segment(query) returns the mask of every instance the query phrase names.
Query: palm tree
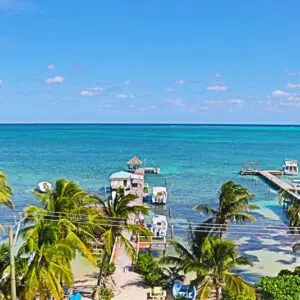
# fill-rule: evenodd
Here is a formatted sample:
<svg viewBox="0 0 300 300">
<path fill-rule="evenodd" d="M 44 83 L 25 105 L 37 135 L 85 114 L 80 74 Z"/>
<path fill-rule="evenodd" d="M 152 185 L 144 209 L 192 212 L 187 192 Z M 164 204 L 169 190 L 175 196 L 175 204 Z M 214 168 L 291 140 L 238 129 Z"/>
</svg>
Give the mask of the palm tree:
<svg viewBox="0 0 300 300">
<path fill-rule="evenodd" d="M 241 294 L 245 294 L 251 299 L 256 299 L 254 289 L 245 283 L 240 277 L 233 273 L 236 266 L 243 265 L 251 265 L 247 258 L 238 255 L 235 244 L 230 241 L 225 241 L 221 240 L 216 237 L 210 237 L 199 240 L 194 236 L 192 244 L 189 249 L 185 248 L 183 245 L 176 241 L 171 241 L 171 244 L 176 252 L 177 256 L 168 256 L 162 259 L 162 263 L 166 263 L 176 267 L 183 271 L 185 274 L 192 273 L 197 277 L 191 282 L 197 287 L 197 299 L 202 300 L 208 299 L 214 295 L 216 300 L 220 300 L 221 294 L 224 290 L 230 290 L 233 296 L 237 296 Z M 199 243 L 197 245 L 197 239 Z"/>
<path fill-rule="evenodd" d="M 7 178 L 7 176 L 2 172 L 0 172 L 0 204 L 3 204 L 7 206 L 8 208 L 13 209 L 14 207 L 12 200 L 12 189 L 8 183 Z M 0 229 L 4 230 L 3 229 L 2 225 L 0 223 Z"/>
<path fill-rule="evenodd" d="M 96 236 L 99 232 L 103 232 L 99 222 L 101 215 L 99 211 L 93 204 L 98 202 L 98 198 L 82 190 L 79 185 L 71 181 L 65 179 L 61 179 L 56 182 L 54 189 L 44 194 L 34 193 L 42 206 L 29 205 L 24 209 L 27 226 L 22 232 L 24 242 L 19 252 L 19 256 L 26 257 L 30 261 L 27 272 L 24 276 L 23 281 L 25 288 L 23 298 L 29 299 L 38 292 L 42 299 L 51 295 L 60 300 L 63 296 L 62 283 L 70 287 L 73 281 L 70 263 L 75 257 L 77 250 L 95 266 L 97 263 L 91 251 L 90 241 L 97 241 Z"/>
<path fill-rule="evenodd" d="M 204 213 L 206 215 L 213 216 L 207 220 L 207 223 L 211 223 L 214 222 L 219 225 L 219 224 L 224 225 L 221 230 L 217 227 L 218 232 L 222 235 L 222 230 L 226 229 L 228 221 L 239 222 L 251 222 L 255 221 L 255 217 L 248 213 L 253 209 L 257 209 L 260 207 L 249 202 L 254 198 L 254 195 L 249 192 L 248 189 L 232 181 L 229 181 L 223 184 L 218 194 L 218 208 L 216 209 L 210 207 L 206 205 L 202 205 L 200 204 L 194 207 L 194 210 Z"/>
<path fill-rule="evenodd" d="M 4 277 L 6 276 L 7 277 L 9 273 L 9 270 L 8 270 L 10 263 L 9 251 L 9 247 L 7 243 L 4 243 L 0 245 L 0 299 L 5 298 L 3 299 L 7 298 L 10 292 L 10 290 L 7 284 L 8 280 Z"/>
<path fill-rule="evenodd" d="M 96 262 L 89 248 L 90 241 L 96 241 L 96 234 L 101 231 L 101 226 L 98 225 L 100 214 L 98 210 L 92 205 L 98 202 L 98 198 L 97 197 L 86 192 L 77 184 L 75 182 L 64 179 L 61 179 L 56 182 L 54 189 L 44 194 L 34 192 L 42 207 L 33 205 L 27 206 L 24 211 L 29 221 L 34 220 L 43 220 L 51 222 L 55 222 L 59 225 L 60 231 L 60 238 L 70 240 L 81 253 L 84 256 L 92 263 L 96 266 Z"/>
<path fill-rule="evenodd" d="M 102 221 L 104 233 L 100 236 L 105 246 L 97 282 L 97 289 L 99 289 L 101 283 L 103 266 L 111 260 L 113 248 L 115 242 L 122 246 L 131 257 L 134 262 L 136 259 L 136 249 L 129 240 L 130 235 L 133 233 L 142 235 L 149 239 L 150 237 L 150 233 L 148 229 L 139 225 L 133 224 L 126 221 L 141 213 L 147 215 L 149 208 L 143 205 L 136 205 L 132 202 L 137 198 L 135 195 L 125 195 L 123 190 L 118 190 L 115 198 L 110 201 L 106 201 L 99 199 L 99 201 L 103 208 L 104 217 Z"/>
<path fill-rule="evenodd" d="M 22 235 L 24 242 L 19 251 L 18 256 L 26 259 L 27 261 L 28 267 L 22 281 L 24 288 L 24 294 L 22 295 L 24 299 L 32 299 L 38 294 L 41 299 L 48 299 L 51 295 L 56 299 L 63 299 L 63 292 L 62 283 L 63 283 L 70 288 L 73 282 L 73 277 L 70 264 L 71 260 L 75 258 L 76 249 L 71 241 L 61 238 L 60 228 L 57 223 L 52 221 L 39 220 L 32 226 L 27 227 L 22 231 Z"/>
<path fill-rule="evenodd" d="M 165 274 L 168 279 L 168 284 L 172 287 L 175 281 L 178 280 L 183 282 L 185 280 L 186 276 L 182 274 L 182 273 L 179 267 L 175 266 L 169 266 L 167 267 L 163 267 L 162 270 L 164 274 Z"/>
</svg>

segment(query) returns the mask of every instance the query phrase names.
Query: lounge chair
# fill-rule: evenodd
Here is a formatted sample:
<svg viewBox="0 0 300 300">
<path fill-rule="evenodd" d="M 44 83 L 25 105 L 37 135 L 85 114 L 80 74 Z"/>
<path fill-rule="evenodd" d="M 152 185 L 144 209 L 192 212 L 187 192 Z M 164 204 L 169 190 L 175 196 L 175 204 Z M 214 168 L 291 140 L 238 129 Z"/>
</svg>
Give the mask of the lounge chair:
<svg viewBox="0 0 300 300">
<path fill-rule="evenodd" d="M 156 287 L 152 288 L 148 296 L 148 299 L 155 300 L 165 300 L 167 296 L 166 291 L 163 290 L 162 287 Z"/>
</svg>

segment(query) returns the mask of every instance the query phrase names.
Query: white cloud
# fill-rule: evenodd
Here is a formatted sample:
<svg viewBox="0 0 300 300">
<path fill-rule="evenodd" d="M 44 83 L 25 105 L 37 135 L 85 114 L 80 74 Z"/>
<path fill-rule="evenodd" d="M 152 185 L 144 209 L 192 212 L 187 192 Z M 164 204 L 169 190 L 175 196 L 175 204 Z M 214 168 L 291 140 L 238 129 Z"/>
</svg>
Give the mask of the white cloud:
<svg viewBox="0 0 300 300">
<path fill-rule="evenodd" d="M 100 95 L 103 91 L 104 93 L 105 89 L 101 87 L 96 87 L 92 88 L 88 88 L 84 90 L 80 91 L 80 96 L 90 97 L 93 96 Z"/>
<path fill-rule="evenodd" d="M 86 96 L 87 97 L 96 95 L 96 93 L 92 91 L 87 90 L 83 90 L 80 92 L 80 96 Z"/>
<path fill-rule="evenodd" d="M 179 85 L 182 85 L 186 83 L 186 80 L 180 79 L 178 80 L 176 80 L 175 83 Z"/>
<path fill-rule="evenodd" d="M 214 105 L 218 104 L 222 104 L 225 102 L 221 100 L 205 100 L 204 103 Z"/>
<path fill-rule="evenodd" d="M 4 83 L 4 81 L 2 80 L 0 80 L 0 87 L 2 87 Z"/>
<path fill-rule="evenodd" d="M 287 100 L 292 101 L 296 102 L 294 101 L 300 101 L 300 95 L 295 93 L 296 94 L 291 94 L 287 99 Z"/>
<path fill-rule="evenodd" d="M 167 88 L 166 87 L 165 92 L 172 92 L 174 90 L 171 88 Z"/>
<path fill-rule="evenodd" d="M 212 85 L 205 88 L 209 91 L 227 91 L 228 89 L 228 87 L 227 86 L 219 85 Z"/>
<path fill-rule="evenodd" d="M 94 91 L 101 92 L 105 91 L 105 88 L 101 87 L 93 87 L 95 88 L 90 88 Z"/>
<path fill-rule="evenodd" d="M 49 78 L 45 81 L 47 85 L 48 84 L 58 84 L 58 83 L 60 84 L 64 82 L 64 77 L 60 76 L 56 76 L 52 78 Z"/>
<path fill-rule="evenodd" d="M 275 97 L 287 97 L 291 94 L 287 92 L 282 90 L 276 89 L 278 90 L 274 90 L 272 93 L 272 96 Z"/>
<path fill-rule="evenodd" d="M 215 72 L 215 77 L 217 78 L 221 78 L 223 76 L 221 74 L 217 72 L 216 74 Z"/>
<path fill-rule="evenodd" d="M 288 83 L 287 86 L 287 88 L 294 89 L 299 89 L 300 87 L 300 83 Z"/>
<path fill-rule="evenodd" d="M 204 103 L 212 105 L 226 105 L 226 104 L 234 106 L 241 106 L 245 104 L 246 102 L 242 99 L 236 98 L 232 98 L 234 99 L 220 100 L 208 100 L 204 101 Z"/>
<path fill-rule="evenodd" d="M 287 69 L 285 72 L 287 75 L 292 76 L 300 76 L 300 72 L 296 71 L 292 71 Z"/>
<path fill-rule="evenodd" d="M 117 98 L 126 99 L 134 99 L 135 97 L 135 95 L 129 94 L 120 94 L 116 95 Z"/>
<path fill-rule="evenodd" d="M 177 106 L 181 107 L 179 106 L 184 106 L 184 101 L 180 99 L 174 99 L 176 100 L 172 99 L 167 99 L 165 102 L 173 106 Z"/>
<path fill-rule="evenodd" d="M 130 85 L 131 85 L 131 81 L 129 80 L 125 80 L 123 83 L 123 85 L 127 86 Z"/>
<path fill-rule="evenodd" d="M 230 99 L 226 100 L 226 103 L 233 105 L 239 106 L 245 104 L 245 101 L 242 99 L 237 98 L 235 99 Z"/>
<path fill-rule="evenodd" d="M 55 65 L 51 64 L 49 64 L 48 67 L 49 70 L 51 70 L 55 69 Z"/>
</svg>

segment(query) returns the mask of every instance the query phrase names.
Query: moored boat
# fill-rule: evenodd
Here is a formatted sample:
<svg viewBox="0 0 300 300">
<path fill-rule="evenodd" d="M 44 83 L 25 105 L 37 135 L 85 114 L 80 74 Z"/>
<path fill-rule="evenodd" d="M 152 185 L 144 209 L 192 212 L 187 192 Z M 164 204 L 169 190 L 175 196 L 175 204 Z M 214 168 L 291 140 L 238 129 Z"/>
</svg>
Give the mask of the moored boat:
<svg viewBox="0 0 300 300">
<path fill-rule="evenodd" d="M 298 165 L 297 160 L 285 160 L 283 167 L 283 171 L 284 175 L 288 175 L 297 176 L 298 174 Z"/>
<path fill-rule="evenodd" d="M 43 182 L 39 182 L 37 186 L 37 190 L 41 193 L 46 193 L 47 191 L 51 191 L 51 187 L 52 188 L 50 183 L 45 181 L 41 181 Z"/>
<path fill-rule="evenodd" d="M 167 217 L 163 215 L 155 215 L 152 217 L 152 221 L 151 230 L 155 238 L 162 238 L 166 237 L 167 233 L 168 227 Z"/>
<path fill-rule="evenodd" d="M 162 187 L 160 186 L 158 187 L 153 187 L 152 198 L 152 203 L 155 204 L 166 204 L 167 202 L 167 197 L 168 195 L 166 187 Z"/>
</svg>

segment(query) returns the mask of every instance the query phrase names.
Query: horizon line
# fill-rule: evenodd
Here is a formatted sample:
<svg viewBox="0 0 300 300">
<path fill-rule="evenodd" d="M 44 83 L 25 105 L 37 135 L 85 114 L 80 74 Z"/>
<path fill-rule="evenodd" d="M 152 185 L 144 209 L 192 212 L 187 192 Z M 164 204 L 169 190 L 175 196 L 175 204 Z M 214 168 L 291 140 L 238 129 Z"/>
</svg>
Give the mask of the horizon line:
<svg viewBox="0 0 300 300">
<path fill-rule="evenodd" d="M 291 126 L 300 127 L 300 123 L 296 124 L 286 123 L 170 123 L 166 122 L 154 123 L 141 123 L 119 122 L 102 122 L 104 123 L 98 122 L 62 122 L 64 123 L 58 122 L 17 122 L 1 123 L 0 121 L 0 126 L 9 125 L 141 125 L 159 125 L 163 126 L 166 125 L 172 125 L 195 126 L 267 126 L 279 126 L 286 127 Z"/>
</svg>

